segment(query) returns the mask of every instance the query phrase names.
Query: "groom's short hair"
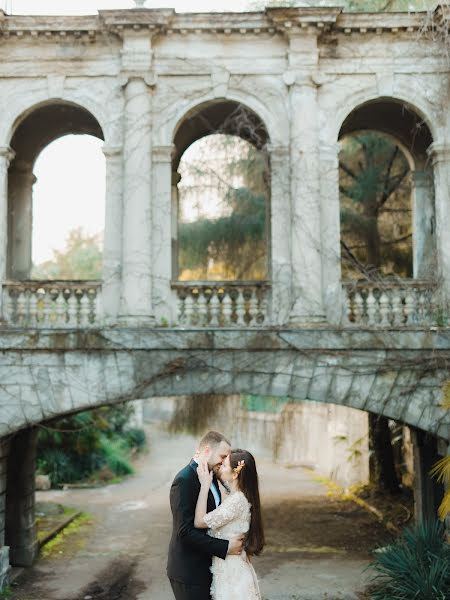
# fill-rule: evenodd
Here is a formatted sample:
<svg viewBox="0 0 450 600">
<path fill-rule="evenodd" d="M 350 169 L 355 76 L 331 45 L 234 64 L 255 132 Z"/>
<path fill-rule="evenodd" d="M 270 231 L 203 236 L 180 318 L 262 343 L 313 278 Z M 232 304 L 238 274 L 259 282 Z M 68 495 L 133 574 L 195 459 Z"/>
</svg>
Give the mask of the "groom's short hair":
<svg viewBox="0 0 450 600">
<path fill-rule="evenodd" d="M 199 448 L 203 448 L 207 446 L 214 447 L 218 445 L 222 442 L 224 442 L 231 446 L 231 445 L 227 438 L 222 434 L 218 432 L 214 431 L 210 431 L 204 435 L 201 439 L 199 443 Z"/>
</svg>

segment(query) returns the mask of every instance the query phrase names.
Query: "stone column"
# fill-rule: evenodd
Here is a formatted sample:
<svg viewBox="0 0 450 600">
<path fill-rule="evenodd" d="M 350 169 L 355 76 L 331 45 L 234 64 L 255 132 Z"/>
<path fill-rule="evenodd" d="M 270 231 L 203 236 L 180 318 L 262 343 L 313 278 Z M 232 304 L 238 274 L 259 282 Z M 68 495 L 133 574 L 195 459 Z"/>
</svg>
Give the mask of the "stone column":
<svg viewBox="0 0 450 600">
<path fill-rule="evenodd" d="M 7 462 L 9 451 L 9 438 L 4 438 L 0 440 L 0 592 L 7 586 L 10 568 L 9 565 L 9 547 L 5 546 L 5 515 L 6 497 L 7 475 Z"/>
<path fill-rule="evenodd" d="M 102 307 L 106 323 L 116 323 L 120 308 L 121 282 L 122 254 L 123 193 L 123 156 L 121 147 L 112 147 L 104 146 L 103 151 L 106 161 L 105 212 L 104 246 L 103 251 L 102 294 Z"/>
<path fill-rule="evenodd" d="M 33 186 L 36 181 L 31 163 L 19 160 L 14 160 L 9 171 L 9 234 L 8 238 L 9 254 L 9 263 L 8 268 L 11 278 L 18 280 L 25 280 L 30 278 L 32 266 L 32 219 L 33 197 Z"/>
<path fill-rule="evenodd" d="M 291 230 L 291 205 L 289 201 L 290 194 L 289 147 L 283 146 L 269 146 L 271 177 L 271 206 L 268 214 L 271 215 L 271 223 L 270 232 L 271 240 L 268 252 L 270 257 L 269 278 L 272 284 L 270 319 L 272 325 L 284 325 L 289 319 L 292 304 L 291 293 L 292 270 L 291 257 L 291 238 L 285 233 Z"/>
<path fill-rule="evenodd" d="M 152 222 L 151 205 L 151 95 L 144 78 L 139 76 L 132 76 L 127 79 L 125 86 L 124 194 L 124 207 L 122 235 L 122 286 L 120 316 L 123 321 L 135 324 L 150 324 L 154 322 L 152 302 L 152 266 L 151 243 Z"/>
<path fill-rule="evenodd" d="M 36 558 L 38 550 L 35 516 L 35 472 L 37 437 L 38 429 L 28 429 L 21 431 L 12 437 L 8 462 L 7 477 L 6 512 L 6 529 L 5 542 L 10 548 L 10 561 L 13 566 L 31 566 Z"/>
<path fill-rule="evenodd" d="M 172 251 L 172 279 L 177 280 L 179 276 L 178 254 L 179 250 L 178 243 L 178 222 L 179 200 L 179 190 L 178 185 L 181 180 L 181 175 L 176 171 L 172 172 L 171 179 L 172 183 L 171 192 L 171 233 L 172 239 L 171 243 Z"/>
<path fill-rule="evenodd" d="M 342 318 L 342 301 L 343 297 L 342 290 L 341 258 L 340 241 L 341 236 L 340 229 L 339 165 L 339 154 L 340 148 L 339 144 L 320 146 L 320 190 L 321 212 L 321 232 L 322 248 L 321 252 L 323 297 L 327 320 L 332 324 L 339 325 Z"/>
<path fill-rule="evenodd" d="M 436 265 L 434 264 L 436 256 L 435 240 L 433 235 L 435 224 L 432 171 L 415 171 L 412 173 L 413 187 L 413 205 L 412 209 L 413 219 L 413 277 L 419 279 L 430 279 L 430 268 L 434 273 Z"/>
<path fill-rule="evenodd" d="M 8 170 L 10 162 L 14 157 L 14 152 L 8 147 L 0 147 L 0 321 L 3 315 L 2 304 L 3 296 L 2 285 L 7 277 L 8 234 Z"/>
<path fill-rule="evenodd" d="M 429 476 L 429 472 L 438 459 L 440 458 L 437 452 L 437 440 L 429 434 L 419 429 L 411 428 L 411 438 L 413 445 L 414 483 L 415 519 L 417 523 L 430 518 L 436 518 L 437 514 L 437 510 L 441 500 L 442 492 L 442 486 Z"/>
<path fill-rule="evenodd" d="M 291 125 L 291 191 L 292 223 L 291 227 L 293 304 L 290 317 L 291 324 L 304 324 L 324 321 L 325 317 L 322 293 L 322 260 L 319 165 L 317 89 L 310 76 L 298 76 L 290 91 Z"/>
<path fill-rule="evenodd" d="M 442 300 L 445 306 L 450 305 L 450 245 L 448 242 L 448 237 L 450 229 L 450 204 L 449 200 L 450 192 L 450 146 L 438 143 L 433 143 L 428 150 L 432 160 L 434 171 L 434 175 L 436 239 L 437 270 L 442 296 Z"/>
<path fill-rule="evenodd" d="M 153 197 L 152 205 L 154 225 L 152 235 L 153 273 L 153 291 L 155 318 L 157 323 L 172 323 L 176 316 L 176 304 L 173 300 L 171 287 L 173 254 L 172 241 L 173 214 L 172 193 L 172 159 L 173 145 L 153 147 L 152 156 Z M 177 212 L 175 212 L 175 224 L 177 217 Z"/>
</svg>

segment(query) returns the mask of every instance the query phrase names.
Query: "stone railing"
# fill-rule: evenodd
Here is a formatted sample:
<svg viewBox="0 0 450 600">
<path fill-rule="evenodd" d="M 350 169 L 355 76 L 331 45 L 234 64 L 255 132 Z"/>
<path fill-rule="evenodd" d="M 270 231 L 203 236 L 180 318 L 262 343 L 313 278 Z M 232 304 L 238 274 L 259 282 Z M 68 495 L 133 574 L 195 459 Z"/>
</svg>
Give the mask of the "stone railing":
<svg viewBox="0 0 450 600">
<path fill-rule="evenodd" d="M 418 326 L 424 326 L 436 324 L 437 314 L 435 299 L 436 283 L 415 280 L 393 281 L 368 282 L 345 282 L 344 287 L 344 323 L 348 325 L 375 327 Z"/>
<path fill-rule="evenodd" d="M 266 282 L 173 282 L 172 287 L 176 294 L 178 304 L 177 319 L 179 325 L 201 327 L 260 327 L 268 324 L 268 300 L 270 285 Z"/>
<path fill-rule="evenodd" d="M 101 283 L 97 281 L 22 281 L 3 283 L 3 320 L 6 324 L 19 327 L 41 327 L 70 328 L 100 326 L 101 322 Z"/>
</svg>

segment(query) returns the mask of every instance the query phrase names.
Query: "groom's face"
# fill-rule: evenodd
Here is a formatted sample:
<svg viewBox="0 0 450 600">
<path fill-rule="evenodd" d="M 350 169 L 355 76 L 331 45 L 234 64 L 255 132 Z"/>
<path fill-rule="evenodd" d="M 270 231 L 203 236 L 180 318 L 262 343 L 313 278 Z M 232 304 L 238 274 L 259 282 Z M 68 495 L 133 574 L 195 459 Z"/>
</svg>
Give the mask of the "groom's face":
<svg viewBox="0 0 450 600">
<path fill-rule="evenodd" d="M 230 453 L 231 449 L 229 445 L 225 442 L 223 440 L 220 444 L 212 448 L 210 456 L 208 460 L 208 465 L 210 469 L 217 475 L 220 468 Z"/>
</svg>

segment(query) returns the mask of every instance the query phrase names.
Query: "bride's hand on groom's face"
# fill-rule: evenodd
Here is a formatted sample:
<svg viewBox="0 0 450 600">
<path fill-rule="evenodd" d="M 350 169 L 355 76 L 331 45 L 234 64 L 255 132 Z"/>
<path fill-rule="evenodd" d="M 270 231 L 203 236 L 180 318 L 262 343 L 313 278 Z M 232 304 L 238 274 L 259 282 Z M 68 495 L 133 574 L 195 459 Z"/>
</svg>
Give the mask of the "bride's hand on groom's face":
<svg viewBox="0 0 450 600">
<path fill-rule="evenodd" d="M 197 469 L 198 479 L 199 477 L 200 484 L 209 487 L 212 481 L 213 475 L 212 470 L 210 473 L 207 461 L 204 460 L 199 462 Z"/>
</svg>

